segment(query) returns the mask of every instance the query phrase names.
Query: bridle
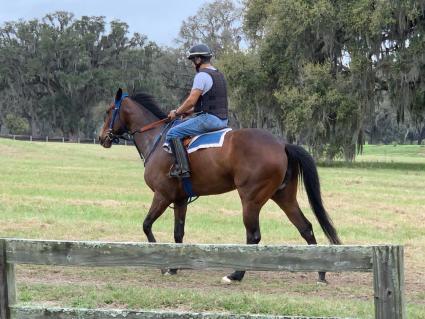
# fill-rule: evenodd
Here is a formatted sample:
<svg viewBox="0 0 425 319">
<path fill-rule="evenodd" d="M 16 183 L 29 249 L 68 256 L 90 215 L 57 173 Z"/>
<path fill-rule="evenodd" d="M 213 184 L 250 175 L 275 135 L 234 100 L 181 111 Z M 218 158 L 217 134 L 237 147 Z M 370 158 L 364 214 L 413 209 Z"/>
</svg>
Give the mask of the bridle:
<svg viewBox="0 0 425 319">
<path fill-rule="evenodd" d="M 110 123 L 109 128 L 106 134 L 106 137 L 113 143 L 114 143 L 118 144 L 120 139 L 123 139 L 128 140 L 129 138 L 124 135 L 129 131 L 126 127 L 125 129 L 125 133 L 119 135 L 112 132 L 113 128 L 116 119 L 119 114 L 121 107 L 122 101 L 129 96 L 125 93 L 121 95 L 120 99 L 116 100 L 115 99 L 114 106 L 115 104 L 113 111 L 112 119 Z"/>
<path fill-rule="evenodd" d="M 146 125 L 140 128 L 130 132 L 127 127 L 120 127 L 125 131 L 121 134 L 113 133 L 113 127 L 116 119 L 119 115 L 120 110 L 121 106 L 123 100 L 128 97 L 128 94 L 123 94 L 120 99 L 114 102 L 115 105 L 113 111 L 112 119 L 110 123 L 109 128 L 106 134 L 106 138 L 110 140 L 113 143 L 118 144 L 120 139 L 129 140 L 136 134 L 145 132 L 150 130 L 162 124 L 169 122 L 169 123 L 157 138 L 153 144 L 153 146 L 146 157 L 145 159 L 139 150 L 140 155 L 144 161 L 145 165 L 150 156 L 153 152 L 158 144 L 163 134 L 169 127 L 171 123 L 169 117 L 154 122 Z"/>
<path fill-rule="evenodd" d="M 122 134 L 117 134 L 113 133 L 113 127 L 116 119 L 119 115 L 120 110 L 121 106 L 123 100 L 128 97 L 128 94 L 123 94 L 122 97 L 114 102 L 115 106 L 113 110 L 113 115 L 107 132 L 107 136 L 111 141 L 115 142 L 119 142 L 119 138 L 120 139 L 130 140 L 126 135 L 130 135 L 132 136 L 138 133 L 142 133 L 150 130 L 160 125 L 169 121 L 169 118 L 165 118 L 146 125 L 142 127 L 131 132 L 125 127 L 124 130 L 125 132 Z"/>
</svg>

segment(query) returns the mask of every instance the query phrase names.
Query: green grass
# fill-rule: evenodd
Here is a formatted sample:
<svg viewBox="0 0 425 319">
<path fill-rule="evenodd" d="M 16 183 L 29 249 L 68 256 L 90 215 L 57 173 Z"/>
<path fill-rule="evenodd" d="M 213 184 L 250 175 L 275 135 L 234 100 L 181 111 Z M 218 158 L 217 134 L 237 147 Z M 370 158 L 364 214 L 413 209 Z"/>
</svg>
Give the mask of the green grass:
<svg viewBox="0 0 425 319">
<path fill-rule="evenodd" d="M 302 296 L 280 295 L 263 295 L 260 291 L 252 293 L 231 292 L 224 294 L 218 291 L 198 291 L 191 289 L 180 289 L 176 292 L 166 288 L 155 288 L 125 287 L 114 285 L 106 285 L 100 289 L 96 287 L 89 287 L 78 285 L 70 285 L 66 287 L 59 285 L 36 284 L 29 287 L 23 286 L 23 301 L 30 302 L 34 299 L 41 299 L 49 301 L 56 301 L 58 294 L 64 296 L 73 295 L 68 301 L 70 306 L 83 308 L 108 307 L 112 305 L 116 307 L 155 309 L 189 309 L 193 311 L 210 311 L 223 312 L 280 314 L 297 315 L 307 306 L 311 316 L 332 316 L 335 312 L 347 317 L 352 315 L 351 310 L 354 306 L 359 310 L 358 315 L 365 318 L 373 309 L 371 304 L 365 304 L 359 307 L 352 302 L 340 301 L 323 306 L 323 298 L 313 297 L 306 301 Z"/>
<path fill-rule="evenodd" d="M 79 240 L 145 241 L 141 226 L 153 195 L 143 182 L 143 165 L 133 147 L 117 146 L 107 150 L 97 145 L 87 145 L 52 143 L 32 143 L 0 139 L 0 237 L 13 237 Z M 373 292 L 371 274 L 329 274 L 330 285 L 324 287 L 315 285 L 315 274 L 285 273 L 249 273 L 242 283 L 231 287 L 223 286 L 218 282 L 227 272 L 203 272 L 185 271 L 171 278 L 161 276 L 157 270 L 143 269 L 101 269 L 19 266 L 17 272 L 20 303 L 86 307 L 109 307 L 219 311 L 316 316 L 317 315 L 373 318 Z M 366 146 L 363 153 L 355 163 L 319 164 L 324 202 L 345 244 L 369 244 L 392 243 L 405 245 L 406 298 L 409 318 L 425 318 L 425 226 L 425 146 Z M 232 192 L 224 195 L 201 198 L 188 208 L 185 242 L 196 243 L 244 243 L 245 237 L 238 194 Z M 267 203 L 261 212 L 262 244 L 304 244 L 296 230 L 275 204 Z M 169 209 L 154 225 L 153 229 L 158 241 L 173 242 L 173 212 Z M 299 197 L 301 206 L 307 217 L 313 224 L 319 243 L 325 244 L 326 240 L 309 208 L 305 190 L 300 190 Z"/>
</svg>

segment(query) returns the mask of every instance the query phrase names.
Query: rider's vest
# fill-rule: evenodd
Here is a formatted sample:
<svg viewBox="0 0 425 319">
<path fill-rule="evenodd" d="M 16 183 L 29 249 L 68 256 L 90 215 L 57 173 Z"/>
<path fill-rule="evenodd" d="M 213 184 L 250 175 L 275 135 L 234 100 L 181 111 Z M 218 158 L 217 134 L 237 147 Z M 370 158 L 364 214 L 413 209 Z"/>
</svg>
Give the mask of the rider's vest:
<svg viewBox="0 0 425 319">
<path fill-rule="evenodd" d="M 215 115 L 221 119 L 227 119 L 228 115 L 227 85 L 223 74 L 216 70 L 211 69 L 207 68 L 199 69 L 199 72 L 204 72 L 209 74 L 212 78 L 213 84 L 210 90 L 199 98 L 195 106 L 194 112 L 204 112 Z"/>
</svg>

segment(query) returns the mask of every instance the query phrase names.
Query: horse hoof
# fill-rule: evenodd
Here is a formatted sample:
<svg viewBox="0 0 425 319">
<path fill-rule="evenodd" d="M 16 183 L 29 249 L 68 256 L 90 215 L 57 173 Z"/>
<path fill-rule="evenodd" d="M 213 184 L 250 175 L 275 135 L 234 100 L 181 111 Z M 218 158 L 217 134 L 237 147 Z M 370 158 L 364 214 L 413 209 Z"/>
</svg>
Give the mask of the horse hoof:
<svg viewBox="0 0 425 319">
<path fill-rule="evenodd" d="M 166 270 L 161 270 L 161 273 L 165 276 L 170 276 L 175 275 L 177 274 L 177 270 L 175 269 L 168 269 Z"/>
<path fill-rule="evenodd" d="M 235 283 L 235 281 L 230 279 L 228 276 L 224 276 L 221 280 L 222 285 L 223 284 L 230 285 L 234 283 Z"/>
<path fill-rule="evenodd" d="M 329 284 L 329 282 L 325 279 L 323 280 L 319 280 L 317 281 L 317 285 L 320 285 L 325 286 Z"/>
</svg>

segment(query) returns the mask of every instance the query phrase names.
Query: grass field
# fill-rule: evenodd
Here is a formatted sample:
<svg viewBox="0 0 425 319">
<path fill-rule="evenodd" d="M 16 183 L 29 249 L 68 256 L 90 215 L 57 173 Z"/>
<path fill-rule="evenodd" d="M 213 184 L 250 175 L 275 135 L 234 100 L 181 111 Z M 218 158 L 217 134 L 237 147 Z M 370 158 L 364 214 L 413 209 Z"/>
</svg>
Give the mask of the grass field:
<svg viewBox="0 0 425 319">
<path fill-rule="evenodd" d="M 145 241 L 141 226 L 153 195 L 143 182 L 143 165 L 133 147 L 115 146 L 108 151 L 97 145 L 22 142 L 0 139 L 0 237 L 80 240 Z M 304 273 L 272 273 L 250 272 L 242 283 L 230 286 L 221 286 L 220 279 L 227 271 L 202 272 L 182 271 L 177 276 L 167 277 L 161 276 L 158 270 L 126 268 L 82 268 L 17 266 L 18 300 L 23 304 L 40 304 L 54 306 L 166 309 L 317 316 L 331 316 L 373 318 L 372 274 L 328 274 L 328 286 L 316 286 L 316 274 Z M 324 202 L 345 244 L 372 244 L 389 243 L 405 245 L 406 295 L 408 318 L 425 319 L 425 147 L 415 146 L 366 146 L 363 153 L 354 164 L 339 163 L 319 166 Z M 201 198 L 188 208 L 185 243 L 244 243 L 245 232 L 241 218 L 241 207 L 237 194 L 233 192 L 224 195 Z M 270 203 L 264 207 L 261 214 L 262 244 L 305 244 L 300 236 L 276 205 Z M 173 212 L 169 209 L 154 225 L 153 231 L 159 241 L 173 242 Z M 301 189 L 299 196 L 301 205 L 308 218 L 313 222 L 319 243 L 327 243 L 309 208 L 305 192 Z"/>
</svg>

